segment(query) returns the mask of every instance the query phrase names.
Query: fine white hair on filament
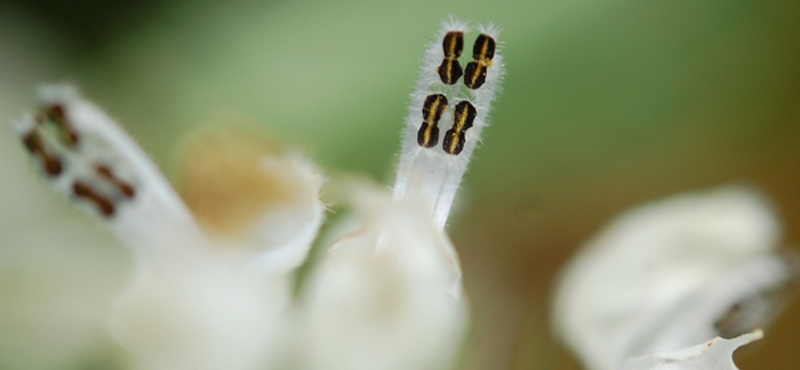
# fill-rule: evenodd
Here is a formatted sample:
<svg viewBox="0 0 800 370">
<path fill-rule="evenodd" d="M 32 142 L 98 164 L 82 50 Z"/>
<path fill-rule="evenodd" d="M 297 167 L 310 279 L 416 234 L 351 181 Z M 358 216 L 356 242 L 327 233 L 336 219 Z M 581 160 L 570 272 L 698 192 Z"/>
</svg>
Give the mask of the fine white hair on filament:
<svg viewBox="0 0 800 370">
<path fill-rule="evenodd" d="M 500 30 L 491 23 L 477 27 L 479 34 L 473 43 L 465 43 L 464 37 L 470 30 L 468 23 L 452 18 L 444 21 L 438 35 L 429 45 L 424 55 L 415 91 L 411 96 L 411 102 L 402 137 L 402 146 L 393 196 L 397 200 L 409 198 L 419 198 L 430 207 L 431 215 L 439 230 L 444 228 L 456 194 L 473 152 L 480 141 L 483 128 L 488 125 L 488 114 L 504 73 L 501 49 L 497 41 Z M 460 58 L 468 62 L 460 63 Z"/>
</svg>

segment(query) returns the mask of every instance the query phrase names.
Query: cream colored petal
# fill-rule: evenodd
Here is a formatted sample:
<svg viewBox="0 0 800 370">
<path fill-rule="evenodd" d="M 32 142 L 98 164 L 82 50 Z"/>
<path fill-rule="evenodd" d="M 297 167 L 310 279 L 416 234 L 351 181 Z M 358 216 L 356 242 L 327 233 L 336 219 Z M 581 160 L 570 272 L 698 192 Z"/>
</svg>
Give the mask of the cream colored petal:
<svg viewBox="0 0 800 370">
<path fill-rule="evenodd" d="M 182 168 L 181 179 L 185 198 L 196 217 L 215 243 L 223 249 L 253 257 L 259 269 L 279 272 L 289 272 L 303 262 L 323 220 L 324 207 L 318 196 L 323 178 L 318 168 L 300 154 L 279 149 L 265 142 L 247 130 L 230 128 L 201 131 L 189 137 L 183 145 L 179 156 Z"/>
<path fill-rule="evenodd" d="M 680 195 L 639 207 L 621 215 L 586 245 L 562 272 L 552 308 L 555 330 L 558 336 L 577 353 L 587 367 L 593 369 L 617 369 L 621 360 L 646 353 L 671 351 L 708 340 L 722 331 L 733 335 L 752 329 L 767 317 L 776 305 L 775 298 L 793 274 L 789 261 L 775 251 L 780 235 L 780 225 L 771 208 L 761 195 L 749 188 L 730 186 L 710 191 Z"/>
<path fill-rule="evenodd" d="M 167 271 L 153 270 L 146 264 L 140 265 L 135 279 L 117 302 L 111 326 L 115 337 L 130 353 L 137 369 L 228 369 L 241 370 L 273 368 L 284 356 L 292 336 L 289 326 L 292 321 L 289 304 L 291 296 L 290 274 L 305 258 L 322 219 L 323 207 L 317 196 L 322 179 L 314 165 L 299 155 L 279 150 L 262 142 L 246 131 L 235 129 L 216 129 L 199 132 L 187 138 L 180 153 L 182 165 L 181 181 L 186 202 L 210 240 L 209 252 L 187 255 L 182 264 Z"/>
<path fill-rule="evenodd" d="M 336 242 L 311 277 L 301 305 L 301 317 L 305 326 L 304 355 L 308 369 L 446 369 L 459 345 L 466 320 L 466 304 L 459 294 L 453 294 L 455 285 L 460 293 L 460 271 L 449 241 L 433 222 L 427 208 L 413 203 L 394 203 L 389 192 L 362 186 L 356 188 L 356 209 L 363 228 Z"/>
<path fill-rule="evenodd" d="M 127 351 L 135 368 L 145 370 L 216 370 L 220 369 L 241 370 L 268 369 L 282 354 L 289 293 L 285 278 L 267 279 L 251 270 L 217 261 L 209 261 L 175 269 L 166 274 L 141 266 L 132 283 L 117 301 L 110 323 L 112 334 Z"/>
</svg>

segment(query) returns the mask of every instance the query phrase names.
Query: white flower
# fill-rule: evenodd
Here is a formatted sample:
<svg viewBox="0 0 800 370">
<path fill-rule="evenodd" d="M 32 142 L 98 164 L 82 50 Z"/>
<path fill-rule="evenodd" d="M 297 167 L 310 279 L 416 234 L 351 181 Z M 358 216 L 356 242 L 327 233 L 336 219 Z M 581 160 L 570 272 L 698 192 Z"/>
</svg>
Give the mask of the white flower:
<svg viewBox="0 0 800 370">
<path fill-rule="evenodd" d="M 356 183 L 344 193 L 355 209 L 347 234 L 335 242 L 312 274 L 306 287 L 296 300 L 291 289 L 292 273 L 304 262 L 323 221 L 324 207 L 318 197 L 324 178 L 314 164 L 299 154 L 270 148 L 245 135 L 216 130 L 190 139 L 183 152 L 185 204 L 141 149 L 109 116 L 79 96 L 74 88 L 57 84 L 41 90 L 39 110 L 16 123 L 16 130 L 36 164 L 56 192 L 100 218 L 114 236 L 130 248 L 138 263 L 133 280 L 117 301 L 109 322 L 113 335 L 128 352 L 136 369 L 258 369 L 287 367 L 309 369 L 436 369 L 448 367 L 459 345 L 466 319 L 466 303 L 461 291 L 461 274 L 457 254 L 443 230 L 464 171 L 479 140 L 502 73 L 502 58 L 496 45 L 498 30 L 492 26 L 480 27 L 468 64 L 459 65 L 467 24 L 450 18 L 428 48 L 405 127 L 398 174 L 393 194 L 372 184 Z"/>
<path fill-rule="evenodd" d="M 327 256 L 313 275 L 303 298 L 302 320 L 306 326 L 305 358 L 313 369 L 445 369 L 459 344 L 466 318 L 466 304 L 460 294 L 461 279 L 457 256 L 446 235 L 433 225 L 430 214 L 417 202 L 394 202 L 385 190 L 361 184 L 354 200 L 358 212 L 355 224 L 367 226 L 346 235 L 333 245 Z"/>
<path fill-rule="evenodd" d="M 762 196 L 748 188 L 731 186 L 701 193 L 681 195 L 636 208 L 621 215 L 584 247 L 562 273 L 552 309 L 556 333 L 581 359 L 588 369 L 735 369 L 731 357 L 734 349 L 762 337 L 761 330 L 743 334 L 764 324 L 781 302 L 780 295 L 785 285 L 794 275 L 792 260 L 777 250 L 781 229 L 774 213 Z M 741 336 L 731 340 L 712 339 L 718 335 L 729 337 Z"/>
</svg>

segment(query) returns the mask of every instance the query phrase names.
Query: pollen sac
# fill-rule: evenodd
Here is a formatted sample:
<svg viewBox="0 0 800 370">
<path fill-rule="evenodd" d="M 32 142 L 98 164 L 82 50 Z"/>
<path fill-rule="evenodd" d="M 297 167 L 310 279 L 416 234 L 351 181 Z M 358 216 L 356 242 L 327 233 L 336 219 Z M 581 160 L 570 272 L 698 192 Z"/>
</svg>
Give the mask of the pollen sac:
<svg viewBox="0 0 800 370">
<path fill-rule="evenodd" d="M 456 84 L 463 74 L 462 68 L 458 61 L 463 49 L 463 32 L 454 31 L 452 32 L 448 32 L 443 39 L 442 46 L 444 54 L 444 58 L 437 70 L 441 80 L 444 84 L 451 85 Z"/>
<path fill-rule="evenodd" d="M 473 61 L 468 63 L 465 69 L 464 84 L 469 88 L 474 90 L 480 88 L 485 82 L 488 69 L 492 64 L 496 47 L 495 39 L 485 34 L 480 34 L 475 42 L 473 49 Z"/>
<path fill-rule="evenodd" d="M 117 212 L 118 207 L 125 202 L 133 200 L 136 195 L 136 190 L 131 184 L 121 179 L 114 173 L 114 169 L 110 166 L 104 164 L 94 165 L 94 172 L 88 175 L 83 175 L 80 180 L 72 182 L 72 194 L 77 200 L 85 202 L 94 207 L 103 217 L 110 218 L 114 216 Z"/>
<path fill-rule="evenodd" d="M 31 129 L 22 135 L 22 141 L 29 153 L 39 161 L 42 168 L 49 178 L 54 178 L 59 177 L 64 170 L 64 163 L 59 154 L 60 147 L 52 145 L 53 141 L 48 141 L 43 137 L 48 135 L 42 128 L 43 125 L 50 124 L 54 127 L 58 139 L 63 147 L 73 148 L 78 144 L 79 136 L 66 118 L 65 110 L 62 105 L 55 104 L 41 109 L 36 115 L 32 122 Z"/>
<path fill-rule="evenodd" d="M 83 127 L 70 122 L 68 112 L 72 105 L 67 104 L 49 104 L 42 107 L 26 121 L 24 130 L 21 134 L 21 140 L 27 150 L 40 165 L 44 173 L 53 183 L 59 191 L 69 196 L 76 202 L 88 204 L 106 218 L 110 218 L 117 214 L 122 203 L 131 201 L 136 197 L 137 191 L 130 181 L 125 180 L 126 176 L 119 176 L 120 172 L 127 176 L 130 172 L 114 154 L 79 147 L 79 138 L 86 133 L 82 133 L 76 128 Z M 83 146 L 91 145 L 92 141 L 87 141 Z M 115 166 L 108 165 L 115 162 Z"/>
<path fill-rule="evenodd" d="M 468 101 L 465 100 L 458 103 L 455 108 L 454 115 L 454 122 L 452 128 L 446 132 L 443 142 L 443 150 L 449 154 L 457 155 L 462 152 L 465 141 L 465 134 L 468 129 L 472 127 L 477 114 L 476 108 Z"/>
<path fill-rule="evenodd" d="M 77 181 L 73 183 L 72 188 L 73 195 L 78 198 L 86 201 L 94 205 L 103 216 L 109 218 L 115 214 L 116 208 L 113 200 L 105 196 L 88 184 L 81 181 Z"/>
<path fill-rule="evenodd" d="M 79 136 L 66 117 L 64 106 L 58 104 L 54 104 L 44 109 L 43 113 L 55 126 L 59 131 L 62 142 L 69 147 L 73 147 L 77 145 L 79 140 Z"/>
<path fill-rule="evenodd" d="M 448 107 L 448 100 L 443 94 L 433 94 L 426 97 L 422 110 L 423 122 L 417 134 L 418 144 L 421 146 L 430 148 L 438 145 L 439 130 L 437 126 L 440 119 L 443 113 Z"/>
<path fill-rule="evenodd" d="M 128 182 L 122 179 L 116 174 L 114 168 L 105 164 L 97 164 L 93 166 L 93 172 L 80 176 L 81 179 L 74 182 L 72 186 L 72 194 L 77 200 L 86 202 L 98 210 L 101 216 L 108 218 L 113 217 L 117 212 L 118 207 L 125 203 L 133 200 L 136 195 L 136 189 Z"/>
<path fill-rule="evenodd" d="M 44 170 L 49 177 L 57 177 L 61 174 L 63 167 L 61 160 L 57 157 L 47 152 L 42 138 L 38 131 L 34 130 L 24 135 L 23 142 L 27 150 L 35 157 L 39 160 Z"/>
<path fill-rule="evenodd" d="M 102 179 L 113 185 L 121 195 L 125 198 L 130 200 L 134 198 L 136 193 L 134 187 L 130 184 L 122 180 L 115 176 L 112 170 L 109 166 L 103 165 L 99 165 L 95 167 L 96 174 Z"/>
</svg>

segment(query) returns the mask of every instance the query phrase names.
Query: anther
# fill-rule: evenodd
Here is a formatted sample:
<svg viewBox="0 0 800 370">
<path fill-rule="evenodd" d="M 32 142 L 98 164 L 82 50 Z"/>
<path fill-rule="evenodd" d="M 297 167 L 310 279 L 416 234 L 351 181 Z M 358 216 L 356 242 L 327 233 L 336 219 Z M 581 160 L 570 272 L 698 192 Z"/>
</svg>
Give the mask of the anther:
<svg viewBox="0 0 800 370">
<path fill-rule="evenodd" d="M 448 108 L 448 100 L 443 94 L 433 94 L 426 97 L 422 110 L 423 121 L 417 136 L 419 145 L 428 148 L 438 145 L 439 130 L 437 126 L 442 114 Z"/>
<path fill-rule="evenodd" d="M 473 61 L 468 63 L 465 70 L 464 84 L 469 88 L 474 90 L 480 88 L 485 82 L 488 69 L 492 64 L 496 47 L 495 39 L 485 34 L 480 34 L 476 40 L 473 47 Z"/>
<path fill-rule="evenodd" d="M 89 201 L 89 202 L 94 204 L 102 215 L 108 218 L 112 217 L 114 214 L 116 209 L 114 203 L 109 199 L 98 192 L 88 185 L 79 181 L 73 183 L 72 189 L 73 193 L 76 197 Z"/>
<path fill-rule="evenodd" d="M 465 141 L 465 132 L 472 127 L 477 114 L 476 108 L 468 101 L 464 100 L 456 105 L 454 112 L 454 122 L 452 128 L 446 132 L 443 142 L 443 148 L 445 152 L 454 155 L 460 154 L 463 149 Z"/>
<path fill-rule="evenodd" d="M 27 134 L 23 137 L 23 142 L 27 150 L 33 155 L 39 155 L 40 152 L 43 152 L 43 144 L 40 135 L 36 131 L 32 131 Z"/>
<path fill-rule="evenodd" d="M 60 159 L 57 157 L 49 155 L 45 150 L 44 143 L 40 135 L 37 131 L 31 131 L 23 137 L 23 142 L 26 148 L 29 152 L 40 160 L 41 164 L 48 176 L 52 177 L 56 177 L 60 175 L 63 169 L 63 166 Z"/>
<path fill-rule="evenodd" d="M 60 130 L 62 139 L 70 148 L 78 144 L 79 136 L 67 119 L 63 106 L 59 104 L 54 104 L 45 110 L 46 115 L 55 125 Z"/>
<path fill-rule="evenodd" d="M 43 158 L 43 162 L 44 168 L 48 175 L 52 177 L 56 177 L 60 175 L 63 169 L 62 163 L 60 159 L 56 157 L 47 157 Z"/>
<path fill-rule="evenodd" d="M 133 199 L 135 196 L 135 190 L 133 186 L 128 183 L 121 180 L 114 175 L 111 168 L 107 166 L 103 165 L 99 165 L 94 168 L 100 177 L 113 184 L 124 197 L 128 199 Z"/>
<path fill-rule="evenodd" d="M 443 39 L 442 46 L 444 54 L 444 58 L 437 70 L 441 80 L 444 84 L 451 85 L 455 84 L 463 74 L 462 68 L 457 59 L 460 57 L 463 49 L 463 32 L 454 31 L 452 32 L 448 32 Z"/>
</svg>

